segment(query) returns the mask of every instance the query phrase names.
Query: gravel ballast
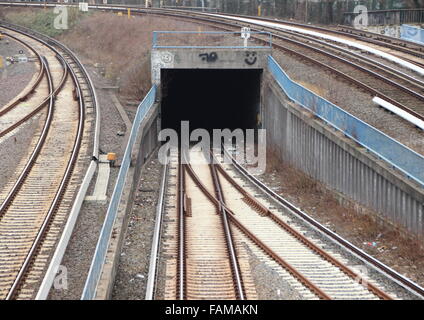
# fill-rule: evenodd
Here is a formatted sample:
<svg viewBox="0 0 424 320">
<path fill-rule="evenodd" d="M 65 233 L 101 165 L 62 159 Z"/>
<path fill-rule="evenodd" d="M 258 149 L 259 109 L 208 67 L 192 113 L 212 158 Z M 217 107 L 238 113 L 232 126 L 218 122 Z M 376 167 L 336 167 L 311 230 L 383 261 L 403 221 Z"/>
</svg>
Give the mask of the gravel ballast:
<svg viewBox="0 0 424 320">
<path fill-rule="evenodd" d="M 121 300 L 143 300 L 145 296 L 152 240 L 155 222 L 156 208 L 159 192 L 162 168 L 155 153 L 148 162 L 143 167 L 140 179 L 134 199 L 134 203 L 120 256 L 119 265 L 112 295 L 112 299 Z"/>
<path fill-rule="evenodd" d="M 105 203 L 94 201 L 84 201 L 70 241 L 61 264 L 67 268 L 68 276 L 68 288 L 65 290 L 59 290 L 51 289 L 49 299 L 76 299 L 80 299 L 97 243 L 100 232 L 107 209 L 110 197 L 119 171 L 119 167 L 111 167 L 107 193 L 108 201 Z M 110 85 L 96 70 L 96 68 L 86 65 L 88 71 L 96 87 L 101 116 L 100 145 L 100 150 L 104 152 L 114 152 L 117 154 L 119 163 L 123 155 L 125 146 L 124 136 L 117 133 L 125 132 L 125 125 L 110 98 L 108 90 L 97 89 L 100 87 L 106 87 Z M 95 175 L 92 180 L 86 195 L 92 195 L 97 176 Z"/>
<path fill-rule="evenodd" d="M 30 52 L 26 47 L 14 40 L 7 37 L 0 41 L 0 55 L 4 66 L 0 70 L 0 80 L 1 84 L 0 89 L 0 109 L 21 92 L 22 92 L 32 79 L 36 70 L 35 62 L 19 62 L 10 64 L 6 63 L 6 57 L 9 57 L 20 54 L 20 51 L 27 56 L 31 56 Z"/>
</svg>

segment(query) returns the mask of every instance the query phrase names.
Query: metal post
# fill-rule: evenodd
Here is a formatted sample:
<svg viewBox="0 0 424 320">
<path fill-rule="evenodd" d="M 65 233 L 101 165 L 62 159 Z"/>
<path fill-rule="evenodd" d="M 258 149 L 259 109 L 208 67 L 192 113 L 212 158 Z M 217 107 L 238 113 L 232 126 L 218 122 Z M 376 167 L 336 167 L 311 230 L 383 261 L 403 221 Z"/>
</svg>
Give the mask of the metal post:
<svg viewBox="0 0 424 320">
<path fill-rule="evenodd" d="M 308 8 L 309 0 L 306 0 L 305 7 L 305 22 L 308 23 Z"/>
</svg>

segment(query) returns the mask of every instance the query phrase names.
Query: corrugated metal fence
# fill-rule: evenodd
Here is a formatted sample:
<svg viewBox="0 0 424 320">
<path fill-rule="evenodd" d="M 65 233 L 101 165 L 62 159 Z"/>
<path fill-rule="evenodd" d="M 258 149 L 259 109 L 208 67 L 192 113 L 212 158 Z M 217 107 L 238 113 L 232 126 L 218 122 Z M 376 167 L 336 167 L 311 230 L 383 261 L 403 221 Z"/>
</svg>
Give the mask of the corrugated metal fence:
<svg viewBox="0 0 424 320">
<path fill-rule="evenodd" d="M 138 107 L 131 131 L 128 143 L 125 150 L 118 176 L 109 205 L 94 255 L 81 299 L 84 300 L 90 300 L 95 298 L 96 287 L 100 277 L 105 259 L 109 242 L 112 232 L 113 225 L 117 215 L 119 204 L 121 200 L 123 190 L 131 162 L 131 154 L 140 126 L 154 103 L 156 95 L 156 88 L 154 85 Z"/>
<path fill-rule="evenodd" d="M 335 105 L 302 86 L 292 81 L 271 56 L 269 58 L 269 70 L 288 97 L 300 105 L 314 113 L 314 114 L 358 143 L 403 173 L 408 177 L 424 187 L 424 157 L 371 126 L 357 118 Z"/>
</svg>

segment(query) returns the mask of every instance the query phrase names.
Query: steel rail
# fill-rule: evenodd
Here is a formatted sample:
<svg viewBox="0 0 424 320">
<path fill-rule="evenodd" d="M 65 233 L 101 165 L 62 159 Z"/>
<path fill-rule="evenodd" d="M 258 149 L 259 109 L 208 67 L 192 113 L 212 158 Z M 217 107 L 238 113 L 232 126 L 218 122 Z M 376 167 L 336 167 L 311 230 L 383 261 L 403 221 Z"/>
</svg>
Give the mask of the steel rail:
<svg viewBox="0 0 424 320">
<path fill-rule="evenodd" d="M 6 300 L 13 299 L 19 289 L 20 284 L 24 280 L 26 273 L 32 262 L 45 235 L 49 228 L 51 220 L 54 216 L 60 204 L 69 182 L 77 159 L 82 140 L 83 134 L 85 115 L 85 109 L 83 98 L 82 89 L 78 81 L 76 73 L 55 48 L 48 44 L 44 41 L 24 32 L 9 27 L 5 27 L 25 35 L 38 41 L 56 53 L 56 56 L 61 62 L 64 67 L 64 75 L 61 80 L 60 86 L 54 90 L 54 94 L 50 94 L 50 105 L 47 119 L 38 143 L 30 159 L 15 185 L 18 188 L 13 188 L 13 192 L 9 193 L 8 200 L 4 201 L 0 209 L 0 218 L 5 212 L 25 180 L 44 144 L 53 115 L 54 110 L 53 106 L 54 97 L 57 92 L 62 89 L 68 74 L 71 74 L 74 83 L 76 88 L 76 96 L 79 106 L 79 118 L 77 132 L 70 158 L 60 184 L 53 200 L 41 226 L 25 260 L 20 269 L 6 297 Z M 49 82 L 50 92 L 53 93 L 53 85 L 50 73 L 48 73 L 49 77 Z M 47 61 L 43 59 L 48 71 Z"/>
<path fill-rule="evenodd" d="M 327 69 L 369 92 L 374 95 L 382 98 L 394 105 L 410 113 L 414 116 L 424 121 L 424 113 L 419 113 L 381 92 L 381 89 L 377 90 L 361 81 L 357 77 L 353 77 L 348 74 L 298 51 L 286 47 L 274 41 L 273 46 L 281 50 L 302 58 Z M 372 76 L 408 94 L 421 101 L 424 101 L 424 96 L 417 92 L 392 80 L 391 79 L 376 72 L 368 69 L 358 64 L 324 50 L 296 40 L 283 36 L 277 34 L 273 34 L 274 39 L 278 39 L 282 41 L 289 42 L 293 44 L 313 51 L 339 61 L 350 67 L 354 67 L 354 68 Z M 381 70 L 385 68 L 390 68 L 392 73 L 398 73 L 398 71 L 390 67 L 386 66 L 377 62 L 373 61 L 375 65 L 374 68 Z M 280 33 L 295 34 L 289 32 L 283 31 L 276 28 L 267 27 L 262 30 L 273 30 Z M 356 58 L 363 60 L 367 63 L 370 59 L 365 57 L 361 57 L 357 54 L 349 53 L 351 55 L 356 55 Z M 407 78 L 409 82 L 422 82 L 404 74 L 402 76 Z M 303 35 L 295 35 L 312 42 L 313 38 Z M 321 41 L 321 45 L 324 42 L 326 46 L 336 48 L 337 46 Z M 338 47 L 337 50 L 347 53 L 349 51 Z M 258 40 L 265 41 L 254 35 L 254 38 Z M 384 70 L 382 71 L 388 73 L 390 71 Z M 315 42 L 320 41 L 315 39 Z M 414 83 L 415 87 L 418 84 Z M 400 78 L 397 74 L 396 76 Z"/>
<path fill-rule="evenodd" d="M 31 112 L 10 126 L 0 132 L 0 138 L 4 136 L 18 127 L 33 117 L 41 111 L 47 104 L 50 101 L 51 97 L 55 98 L 64 85 L 67 77 L 68 75 L 68 70 L 65 66 L 65 62 L 62 58 L 58 58 L 61 62 L 64 72 L 60 81 L 59 85 L 55 88 L 53 92 L 49 93 L 49 95 Z M 46 66 L 44 62 L 43 65 L 46 70 Z M 1 213 L 1 208 L 0 211 Z"/>
<path fill-rule="evenodd" d="M 286 52 L 324 68 L 365 90 L 372 95 L 377 96 L 402 109 L 410 113 L 419 119 L 424 120 L 424 112 L 420 113 L 395 100 L 382 92 L 366 84 L 362 81 L 327 64 L 313 58 L 308 55 L 274 42 L 273 47 Z M 344 58 L 308 44 L 273 33 L 273 37 L 313 51 L 339 61 L 364 73 L 376 78 L 421 101 L 424 101 L 424 96 L 417 92 L 388 78 L 374 71 L 368 69 Z M 177 15 L 174 12 L 170 13 L 155 13 L 156 15 L 175 16 L 184 19 L 191 19 L 209 22 L 210 23 L 216 23 L 227 26 L 231 28 L 245 24 L 238 22 L 229 22 L 222 17 L 216 17 L 212 20 L 204 17 L 208 15 L 191 12 L 183 16 Z M 261 26 L 256 26 L 263 30 L 272 30 L 279 33 L 288 33 L 292 35 L 296 33 L 290 33 L 284 30 L 276 28 Z M 385 68 L 391 68 L 391 72 L 396 74 L 401 71 L 394 71 L 394 69 L 374 61 L 374 68 L 384 69 Z M 403 73 L 402 77 L 406 77 L 408 82 L 413 82 L 414 78 Z M 253 35 L 252 38 L 265 43 L 265 40 Z M 371 59 L 361 57 L 367 64 Z M 295 34 L 298 37 L 308 38 L 307 36 Z M 226 30 L 232 30 L 225 28 L 220 28 Z M 326 44 L 326 46 L 331 46 L 331 44 Z M 389 72 L 387 69 L 383 72 Z M 420 80 L 415 81 L 420 82 Z"/>
<path fill-rule="evenodd" d="M 402 80 L 407 81 L 412 85 L 420 88 L 421 90 L 424 89 L 424 81 L 413 77 L 401 71 L 377 61 L 349 50 L 337 45 L 306 35 L 292 31 L 287 30 L 283 30 L 276 28 L 271 27 L 267 27 L 267 29 L 282 33 L 314 42 L 318 44 L 338 51 L 355 58 L 360 61 L 377 69 L 380 71 L 388 73 Z M 408 88 L 393 81 L 386 81 L 385 77 L 378 76 L 380 80 L 385 81 L 390 84 L 396 86 L 400 89 L 420 99 L 424 99 L 424 96 Z M 274 33 L 274 39 L 280 39 L 283 41 L 287 41 L 287 38 Z M 375 72 L 371 70 L 364 68 L 360 66 L 361 70 L 368 72 Z M 337 59 L 338 57 L 337 55 L 333 55 L 330 57 Z M 349 64 L 356 66 L 356 64 L 351 64 L 349 61 Z M 310 45 L 308 48 L 312 48 Z M 347 62 L 344 59 L 343 62 Z M 299 44 L 298 42 L 295 44 Z"/>
<path fill-rule="evenodd" d="M 399 275 L 400 277 L 398 279 L 399 282 L 402 283 L 406 280 L 404 279 L 408 280 L 405 282 L 407 282 L 410 280 L 405 278 L 403 279 L 402 280 L 403 276 Z M 422 291 L 423 289 L 419 287 L 415 287 L 415 288 L 417 291 L 422 293 L 424 291 Z M 379 264 L 378 260 L 377 262 L 371 263 L 377 265 Z M 362 256 L 361 253 L 357 253 L 358 256 Z M 339 242 L 343 242 L 343 239 L 340 239 Z M 334 235 L 335 239 L 337 235 Z M 329 229 L 328 231 L 331 233 L 331 232 Z M 325 29 L 325 31 L 329 31 L 327 30 Z M 393 277 L 397 278 L 396 276 Z M 335 70 L 334 68 L 333 70 Z M 349 247 L 348 245 L 347 247 Z M 358 250 L 360 250 L 359 248 Z M 389 271 L 388 273 L 390 273 Z M 413 285 L 412 287 L 414 287 Z M 272 190 L 271 191 L 272 193 Z"/>
<path fill-rule="evenodd" d="M 359 35 L 353 35 L 352 33 L 341 30 L 337 30 L 330 28 L 326 28 L 321 26 L 313 25 L 306 24 L 297 22 L 269 18 L 235 14 L 227 13 L 221 13 L 226 16 L 241 17 L 261 21 L 265 21 L 299 27 L 311 30 L 315 30 L 329 34 L 333 34 L 341 36 L 347 36 L 352 35 L 359 40 L 380 45 L 381 46 L 386 46 L 396 50 L 416 56 L 424 59 L 424 46 L 417 44 L 411 43 L 402 39 L 386 36 L 374 33 L 368 31 L 360 30 L 347 26 L 337 25 L 336 28 L 350 30 L 376 37 L 377 39 L 372 39 L 368 37 Z M 399 43 L 398 45 L 394 44 L 390 44 L 386 42 L 389 41 L 395 41 Z M 378 40 L 378 38 L 384 38 L 386 41 L 382 41 Z M 407 46 L 416 46 L 416 48 L 412 48 Z"/>
<path fill-rule="evenodd" d="M 364 41 L 386 46 L 391 49 L 393 49 L 419 57 L 424 59 L 424 45 L 407 41 L 400 38 L 396 38 L 388 36 L 370 32 L 369 31 L 356 29 L 349 26 L 337 25 L 338 31 L 342 34 L 348 35 Z"/>
<path fill-rule="evenodd" d="M 58 189 L 47 213 L 42 225 L 39 230 L 36 238 L 32 245 L 30 250 L 5 300 L 13 299 L 17 292 L 21 283 L 24 279 L 26 273 L 36 253 L 42 242 L 44 237 L 48 230 L 51 221 L 59 207 L 71 177 L 79 152 L 83 135 L 85 115 L 84 104 L 82 96 L 82 90 L 76 74 L 65 60 L 66 68 L 69 70 L 76 88 L 79 107 L 79 115 L 78 128 L 70 158 Z"/>
<path fill-rule="evenodd" d="M 157 278 L 158 276 L 157 271 L 157 267 L 159 256 L 161 238 L 163 217 L 164 215 L 163 211 L 164 207 L 165 193 L 166 193 L 165 189 L 167 184 L 168 168 L 168 158 L 166 158 L 165 163 L 163 169 L 160 187 L 160 191 L 158 199 L 158 203 L 156 208 L 156 212 L 154 232 L 152 240 L 152 245 L 150 257 L 150 261 L 146 289 L 145 300 L 153 300 L 155 295 Z"/>
<path fill-rule="evenodd" d="M 341 34 L 346 35 L 340 32 L 325 28 L 297 23 L 271 19 L 239 15 L 225 14 L 218 16 L 211 14 L 168 9 L 141 8 L 137 6 L 101 5 L 93 5 L 92 8 L 101 10 L 108 9 L 115 11 L 125 10 L 125 8 L 133 8 L 133 14 L 149 14 L 167 16 L 204 21 L 226 25 L 232 27 L 243 25 L 247 23 L 237 22 L 233 20 L 230 24 L 225 16 L 243 17 L 261 21 L 268 21 L 297 26 L 329 33 Z M 415 111 L 378 90 L 371 87 L 358 79 L 340 71 L 333 67 L 299 52 L 274 43 L 273 46 L 281 50 L 283 50 L 319 66 L 331 71 L 375 96 L 377 96 L 423 120 L 424 115 Z M 413 91 L 408 88 L 397 83 L 373 71 L 367 69 L 338 56 L 313 47 L 299 41 L 297 45 L 313 50 L 345 63 L 366 73 L 392 86 L 396 87 L 400 90 L 408 93 L 418 99 L 422 100 L 422 95 Z M 280 32 L 284 32 L 277 28 L 267 27 L 260 25 L 254 25 L 262 30 L 269 29 L 276 29 Z M 282 37 L 274 34 L 274 37 L 280 38 L 283 41 L 294 41 L 291 39 Z M 257 40 L 261 40 L 256 37 Z"/>
<path fill-rule="evenodd" d="M 35 147 L 30 157 L 22 171 L 6 197 L 0 206 L 0 220 L 6 212 L 8 207 L 12 202 L 24 183 L 29 173 L 34 165 L 43 146 L 47 137 L 53 115 L 53 104 L 54 106 L 53 97 L 53 86 L 52 77 L 49 69 L 47 65 L 47 60 L 43 57 L 41 62 L 45 65 L 48 82 L 49 92 L 49 106 L 48 111 L 44 125 L 41 134 Z"/>
<path fill-rule="evenodd" d="M 386 47 L 388 43 L 396 42 L 395 47 L 391 48 L 413 55 L 424 58 L 424 46 L 406 41 L 401 39 L 378 34 L 363 30 L 358 30 L 348 26 L 337 25 L 336 28 L 349 30 L 368 35 L 377 38 L 377 40 L 368 38 L 370 37 L 355 35 L 363 41 L 373 43 L 369 40 L 378 41 L 375 43 Z M 116 11 L 119 10 L 123 11 L 129 8 L 133 10 L 133 13 L 137 12 L 152 13 L 161 13 L 165 12 L 172 13 L 179 13 L 182 15 L 194 14 L 213 15 L 216 13 L 204 13 L 192 11 L 166 8 L 147 8 L 137 5 L 125 5 L 113 4 L 109 5 L 95 4 L 89 6 L 89 8 L 103 10 L 111 9 Z M 224 12 L 219 14 L 231 17 L 239 17 L 248 18 L 253 20 L 264 21 L 283 24 L 305 28 L 305 29 L 316 30 L 341 36 L 350 36 L 349 32 L 337 30 L 333 28 L 327 28 L 322 26 L 312 25 L 273 18 L 261 17 L 237 14 L 227 13 Z M 51 7 L 58 4 L 54 2 L 46 2 L 42 4 L 38 4 L 31 2 L 9 2 L 0 2 L 0 5 L 39 7 L 43 7 L 47 6 Z M 70 4 L 62 3 L 61 5 L 75 6 L 75 4 L 69 3 Z M 411 48 L 407 46 L 417 47 L 415 48 Z M 385 40 L 378 40 L 380 38 Z"/>
<path fill-rule="evenodd" d="M 69 214 L 69 218 L 66 224 L 61 237 L 48 267 L 36 297 L 37 300 L 46 299 L 53 282 L 71 236 L 72 232 L 77 220 L 82 204 L 93 176 L 96 170 L 99 151 L 100 129 L 100 112 L 97 95 L 95 90 L 94 85 L 88 72 L 76 55 L 66 46 L 54 39 L 38 32 L 21 26 L 17 26 L 9 23 L 1 22 L 0 24 L 4 27 L 17 32 L 25 32 L 28 36 L 30 32 L 32 38 L 44 44 L 51 44 L 51 49 L 55 51 L 57 55 L 61 55 L 71 62 L 75 66 L 71 66 L 78 69 L 82 80 L 86 82 L 91 100 L 92 107 L 95 112 L 95 123 L 93 143 L 93 148 L 91 160 L 73 205 Z M 52 47 L 57 47 L 62 53 Z M 45 39 L 45 41 L 40 39 Z"/>
<path fill-rule="evenodd" d="M 246 300 L 245 293 L 245 289 L 243 283 L 239 262 L 237 256 L 232 233 L 228 220 L 227 213 L 224 208 L 220 205 L 217 209 L 220 213 L 221 219 L 223 224 L 225 236 L 226 236 L 227 248 L 231 263 L 234 282 L 235 282 L 236 291 L 238 299 L 242 300 Z M 220 204 L 225 203 L 221 185 L 217 174 L 215 164 L 209 164 L 215 191 Z"/>
<path fill-rule="evenodd" d="M 177 281 L 177 298 L 180 300 L 184 300 L 186 297 L 186 267 L 185 228 L 185 176 L 184 178 L 185 172 L 184 167 L 181 161 L 181 159 L 179 156 L 178 171 L 178 255 L 177 262 L 178 266 Z"/>
<path fill-rule="evenodd" d="M 357 273 L 316 245 L 306 237 L 286 223 L 276 215 L 272 211 L 265 207 L 255 198 L 241 186 L 230 176 L 216 159 L 214 155 L 212 154 L 216 168 L 230 184 L 231 184 L 244 196 L 248 199 L 248 203 L 256 210 L 273 221 L 280 227 L 286 231 L 303 244 L 320 256 L 320 257 L 329 262 L 334 266 L 338 268 L 349 277 L 355 280 L 365 288 L 381 299 L 388 300 L 393 300 L 393 298 L 382 290 L 365 280 Z"/>
<path fill-rule="evenodd" d="M 191 16 L 196 20 L 200 15 L 218 18 L 224 18 L 225 16 L 232 17 L 241 17 L 259 21 L 266 21 L 305 28 L 305 29 L 316 30 L 322 32 L 335 34 L 341 36 L 346 36 L 346 33 L 332 29 L 315 26 L 299 23 L 275 19 L 243 15 L 238 14 L 222 13 L 220 17 L 216 14 L 191 11 L 187 11 L 175 9 L 143 8 L 143 7 L 127 5 L 110 5 L 106 6 L 102 5 L 93 5 L 92 8 L 101 9 L 110 9 L 116 11 L 126 10 L 126 8 L 132 8 L 134 14 L 141 13 L 139 12 L 150 14 L 166 15 L 182 17 L 183 16 Z M 424 54 L 418 53 L 420 52 L 410 51 L 403 47 L 395 47 L 392 49 L 397 49 L 404 52 L 409 53 L 420 58 L 424 58 Z M 418 66 L 424 66 L 424 64 L 422 64 L 407 58 L 396 55 L 394 55 Z M 360 38 L 360 40 L 371 43 L 376 42 L 365 38 L 366 39 Z M 386 46 L 386 42 L 382 43 L 376 43 L 380 45 Z M 258 27 L 267 28 L 271 28 L 258 25 Z"/>
<path fill-rule="evenodd" d="M 98 105 L 98 100 L 94 84 L 86 68 L 75 54 L 66 46 L 55 39 L 34 30 L 25 27 L 12 24 L 4 21 L 0 21 L 0 26 L 4 28 L 9 29 L 13 31 L 23 33 L 39 42 L 40 42 L 47 46 L 52 50 L 59 56 L 63 57 L 68 56 L 72 62 L 76 64 L 77 68 L 82 71 L 81 74 L 84 79 L 87 83 L 88 90 L 92 99 L 92 103 L 96 113 L 95 129 L 93 142 L 93 146 L 92 161 L 95 161 L 97 164 L 98 159 L 100 138 L 100 111 Z M 54 46 L 58 48 L 63 51 L 62 53 L 57 50 Z M 57 4 L 55 2 L 54 6 Z"/>
<path fill-rule="evenodd" d="M 279 44 L 274 41 L 273 46 L 279 50 L 288 52 L 288 53 L 326 69 L 365 90 L 372 95 L 377 96 L 410 113 L 414 116 L 424 121 L 424 114 L 419 113 L 399 102 L 382 93 L 382 92 L 371 87 L 360 80 L 329 65 L 300 52 Z M 392 80 L 375 72 L 361 66 L 336 55 L 295 40 L 277 35 L 273 34 L 274 39 L 279 39 L 283 41 L 290 42 L 298 46 L 303 47 L 337 60 L 349 66 L 357 69 L 372 76 L 376 77 L 389 85 L 393 86 L 417 99 L 424 101 L 424 96 L 404 86 L 399 84 Z M 413 82 L 415 79 L 403 73 L 403 77 L 407 77 L 407 81 Z M 265 40 L 256 36 L 252 36 L 257 40 L 265 43 Z M 219 22 L 220 24 L 234 26 L 230 23 L 226 22 Z M 360 57 L 365 61 L 370 58 Z M 306 38 L 308 37 L 297 35 L 295 36 Z M 386 66 L 385 67 L 393 69 L 392 72 L 395 72 L 393 68 Z M 279 31 L 280 33 L 284 33 L 286 31 Z M 226 28 L 222 28 L 225 30 L 230 30 Z M 330 43 L 325 45 L 330 46 Z M 267 29 L 274 29 L 268 27 Z M 218 23 L 215 20 L 214 23 Z M 421 82 L 419 79 L 417 82 Z"/>
<path fill-rule="evenodd" d="M 252 20 L 273 22 L 285 25 L 294 26 L 317 31 L 324 32 L 327 34 L 332 34 L 340 36 L 348 36 L 352 34 L 342 31 L 323 27 L 295 22 L 269 18 L 237 14 L 225 13 L 205 13 L 190 11 L 188 12 L 183 10 L 173 9 L 139 8 L 135 7 L 137 11 L 149 13 L 150 11 L 157 12 L 170 12 L 168 13 L 176 12 L 182 14 L 194 15 L 215 16 L 219 15 L 224 16 L 240 18 L 247 18 Z M 362 41 L 387 47 L 424 59 L 424 46 L 417 44 L 410 43 L 404 40 L 395 38 L 390 39 L 401 43 L 398 45 L 390 45 L 385 41 L 381 41 L 358 35 L 351 35 L 355 38 Z M 112 5 L 111 8 L 115 7 L 116 8 L 128 7 L 128 5 L 122 6 L 116 5 Z M 380 35 L 369 32 L 364 32 L 379 37 Z M 408 45 L 416 46 L 419 48 L 408 48 Z M 409 59 L 409 62 L 422 65 Z M 407 59 L 402 57 L 400 58 Z"/>
<path fill-rule="evenodd" d="M 224 146 L 223 148 L 224 152 L 231 161 L 235 168 L 246 178 L 277 203 L 286 208 L 296 216 L 303 220 L 314 229 L 325 235 L 330 240 L 351 253 L 367 264 L 371 266 L 376 270 L 384 274 L 397 283 L 409 291 L 410 291 L 424 299 L 424 289 L 418 285 L 381 262 L 357 247 L 334 232 L 327 228 L 291 203 L 268 187 L 254 176 L 252 175 L 240 164 L 236 160 Z"/>
<path fill-rule="evenodd" d="M 42 63 L 40 54 L 31 46 L 23 41 L 7 33 L 2 33 L 5 35 L 10 38 L 11 38 L 25 46 L 31 51 L 35 54 L 40 65 L 40 69 L 36 79 L 33 85 L 22 93 L 22 91 L 14 100 L 10 105 L 5 108 L 0 108 L 0 117 L 2 116 L 14 108 L 20 103 L 24 101 L 28 98 L 29 95 L 33 93 L 40 83 L 46 72 L 44 63 Z"/>
<path fill-rule="evenodd" d="M 0 218 L 7 209 L 7 204 L 13 200 L 12 196 L 16 195 L 13 190 L 17 190 L 22 184 L 28 173 L 31 169 L 38 155 L 41 148 L 44 143 L 49 129 L 53 114 L 53 108 L 54 104 L 53 97 L 51 94 L 50 99 L 49 108 L 47 118 L 41 135 L 36 147 L 33 152 L 31 156 L 29 161 L 12 189 L 12 192 L 10 193 L 0 208 Z M 53 89 L 53 84 L 51 74 L 47 66 L 46 70 L 48 71 L 46 73 L 48 81 L 49 90 L 52 91 Z M 12 286 L 7 295 L 5 300 L 8 300 L 12 298 L 14 291 Z M 47 64 L 47 61 L 42 57 L 43 64 Z"/>
<path fill-rule="evenodd" d="M 259 239 L 236 218 L 234 213 L 230 209 L 226 207 L 225 203 L 220 202 L 217 198 L 208 191 L 206 187 L 190 165 L 186 164 L 185 166 L 188 174 L 189 174 L 195 183 L 201 190 L 217 207 L 217 208 L 221 207 L 230 214 L 226 215 L 232 223 L 238 228 L 259 247 L 270 257 L 282 267 L 285 269 L 304 285 L 321 299 L 330 300 L 331 298 L 317 286 L 309 280 L 281 257 L 266 245 Z"/>
</svg>

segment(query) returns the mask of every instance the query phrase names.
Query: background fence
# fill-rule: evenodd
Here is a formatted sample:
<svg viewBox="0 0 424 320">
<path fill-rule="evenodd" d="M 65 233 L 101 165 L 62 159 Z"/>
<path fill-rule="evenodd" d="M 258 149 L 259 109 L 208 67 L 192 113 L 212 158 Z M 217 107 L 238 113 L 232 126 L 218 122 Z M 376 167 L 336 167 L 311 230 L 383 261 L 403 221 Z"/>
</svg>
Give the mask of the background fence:
<svg viewBox="0 0 424 320">
<path fill-rule="evenodd" d="M 112 229 L 116 218 L 124 187 L 131 161 L 131 155 L 140 126 L 154 103 L 156 94 L 156 88 L 154 85 L 138 107 L 131 131 L 128 143 L 125 150 L 118 176 L 110 201 L 106 215 L 99 238 L 84 289 L 81 299 L 84 300 L 90 300 L 95 298 L 97 284 L 100 278 L 108 247 L 112 232 Z"/>
<path fill-rule="evenodd" d="M 362 146 L 405 174 L 405 175 L 424 187 L 424 157 L 386 135 L 380 131 L 362 121 L 304 87 L 291 80 L 274 59 L 269 55 L 269 70 L 289 98 L 310 111 L 330 125 L 339 130 Z"/>
</svg>

